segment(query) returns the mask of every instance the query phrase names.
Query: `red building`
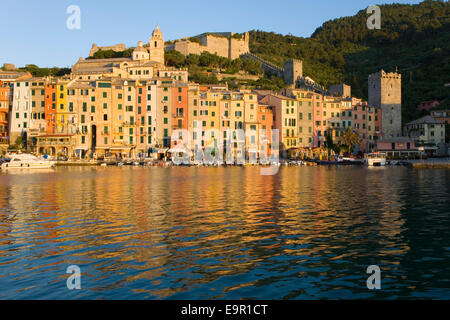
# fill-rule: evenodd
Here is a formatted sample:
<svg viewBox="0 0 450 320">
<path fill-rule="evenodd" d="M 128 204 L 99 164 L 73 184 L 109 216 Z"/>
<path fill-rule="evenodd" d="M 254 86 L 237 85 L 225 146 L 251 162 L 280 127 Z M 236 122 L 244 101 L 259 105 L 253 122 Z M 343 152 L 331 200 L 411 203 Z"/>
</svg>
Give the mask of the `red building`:
<svg viewBox="0 0 450 320">
<path fill-rule="evenodd" d="M 47 124 L 47 128 L 46 132 L 52 134 L 56 133 L 56 116 L 57 110 L 56 106 L 57 102 L 56 98 L 57 96 L 57 87 L 56 83 L 50 83 L 45 85 L 45 119 Z"/>
<path fill-rule="evenodd" d="M 0 144 L 7 145 L 8 143 L 8 117 L 9 112 L 10 90 L 10 86 L 4 82 L 0 81 Z"/>
</svg>

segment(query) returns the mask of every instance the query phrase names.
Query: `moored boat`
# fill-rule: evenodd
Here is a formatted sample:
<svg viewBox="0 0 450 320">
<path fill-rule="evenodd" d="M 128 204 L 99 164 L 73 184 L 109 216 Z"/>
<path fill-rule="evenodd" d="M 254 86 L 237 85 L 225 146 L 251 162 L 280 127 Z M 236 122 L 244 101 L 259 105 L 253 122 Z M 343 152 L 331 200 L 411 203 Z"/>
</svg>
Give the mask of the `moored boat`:
<svg viewBox="0 0 450 320">
<path fill-rule="evenodd" d="M 33 155 L 29 154 L 14 154 L 9 156 L 9 161 L 1 164 L 1 170 L 16 169 L 47 169 L 52 167 L 55 165 L 55 161 L 42 160 Z"/>
<path fill-rule="evenodd" d="M 375 152 L 376 153 L 371 153 L 365 154 L 365 162 L 366 162 L 368 166 L 385 166 L 386 164 L 386 155 L 385 153 Z"/>
</svg>

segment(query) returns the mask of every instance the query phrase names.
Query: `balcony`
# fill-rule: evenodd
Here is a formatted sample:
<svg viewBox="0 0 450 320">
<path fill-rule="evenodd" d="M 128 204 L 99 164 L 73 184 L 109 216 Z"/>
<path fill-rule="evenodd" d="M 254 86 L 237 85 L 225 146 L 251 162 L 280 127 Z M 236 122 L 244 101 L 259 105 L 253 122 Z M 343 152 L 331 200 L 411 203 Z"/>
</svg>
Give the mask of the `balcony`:
<svg viewBox="0 0 450 320">
<path fill-rule="evenodd" d="M 173 117 L 176 118 L 184 118 L 184 113 L 173 113 Z"/>
</svg>

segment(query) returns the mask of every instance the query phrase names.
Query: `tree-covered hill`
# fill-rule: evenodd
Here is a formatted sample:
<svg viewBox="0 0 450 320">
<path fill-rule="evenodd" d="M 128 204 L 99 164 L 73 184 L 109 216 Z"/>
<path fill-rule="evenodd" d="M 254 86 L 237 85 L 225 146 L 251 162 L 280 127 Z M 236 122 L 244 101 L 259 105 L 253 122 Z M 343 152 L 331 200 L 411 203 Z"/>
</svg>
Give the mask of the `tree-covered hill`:
<svg viewBox="0 0 450 320">
<path fill-rule="evenodd" d="M 369 16 L 364 8 L 354 16 L 341 18 L 326 22 L 314 32 L 310 38 L 303 38 L 290 35 L 283 35 L 254 30 L 250 32 L 250 52 L 281 66 L 287 58 L 296 58 L 304 60 L 304 73 L 326 86 L 341 82 L 351 84 L 354 95 L 367 99 L 367 75 L 383 68 L 387 71 L 397 70 L 402 74 L 404 117 L 408 120 L 417 116 L 416 105 L 422 101 L 436 99 L 442 102 L 440 107 L 450 107 L 450 88 L 443 85 L 450 82 L 450 3 L 446 1 L 436 1 L 428 0 L 416 5 L 395 4 L 389 5 L 381 5 L 381 30 L 368 30 L 366 23 Z"/>
</svg>

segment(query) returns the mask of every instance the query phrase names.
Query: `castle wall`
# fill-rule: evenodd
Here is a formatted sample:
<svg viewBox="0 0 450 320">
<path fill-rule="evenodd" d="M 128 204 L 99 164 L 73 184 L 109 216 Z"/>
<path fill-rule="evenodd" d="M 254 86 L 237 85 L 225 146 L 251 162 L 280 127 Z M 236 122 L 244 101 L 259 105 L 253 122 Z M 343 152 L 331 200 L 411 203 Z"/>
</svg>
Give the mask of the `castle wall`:
<svg viewBox="0 0 450 320">
<path fill-rule="evenodd" d="M 91 57 L 98 51 L 103 50 L 101 51 L 112 50 L 118 52 L 125 51 L 126 49 L 126 45 L 124 44 L 117 44 L 113 46 L 106 46 L 100 47 L 95 44 L 94 43 L 90 51 L 89 56 Z"/>
<path fill-rule="evenodd" d="M 209 35 L 207 35 L 200 39 L 203 45 L 207 48 L 204 50 L 212 54 L 217 53 L 217 55 L 221 56 L 222 57 L 229 57 L 229 39 L 224 37 L 217 37 Z"/>
<path fill-rule="evenodd" d="M 234 59 L 239 58 L 241 55 L 249 52 L 249 37 L 248 33 L 245 33 L 243 39 L 237 39 L 231 38 L 230 41 L 229 54 L 229 58 Z"/>
<path fill-rule="evenodd" d="M 216 36 L 209 34 L 204 34 L 197 36 L 201 43 L 201 44 L 187 40 L 180 40 L 175 42 L 175 44 L 166 45 L 166 51 L 171 50 L 176 50 L 186 56 L 190 54 L 195 54 L 199 55 L 203 52 L 208 52 L 212 54 L 216 54 L 222 57 L 233 59 L 239 58 L 243 54 L 249 52 L 249 36 L 247 32 L 242 39 L 237 39 L 232 37 L 233 33 L 220 33 L 224 36 Z"/>
<path fill-rule="evenodd" d="M 187 41 L 178 41 L 173 45 L 173 49 L 178 51 L 184 55 L 186 56 L 190 54 L 195 54 L 200 55 L 203 50 L 202 49 L 199 43 L 192 42 L 185 40 Z M 168 46 L 166 49 L 171 50 Z"/>
</svg>

